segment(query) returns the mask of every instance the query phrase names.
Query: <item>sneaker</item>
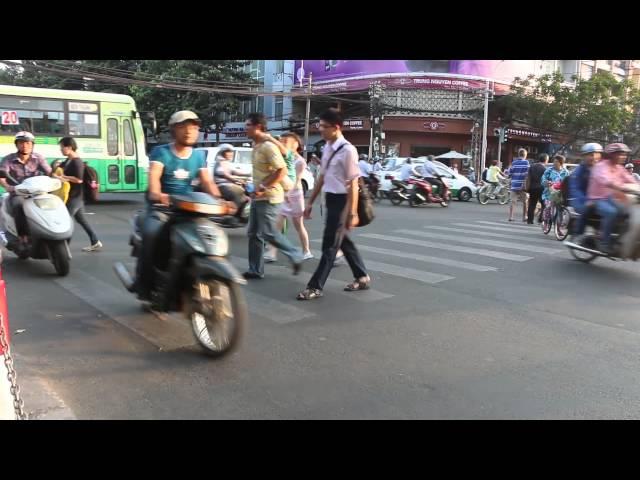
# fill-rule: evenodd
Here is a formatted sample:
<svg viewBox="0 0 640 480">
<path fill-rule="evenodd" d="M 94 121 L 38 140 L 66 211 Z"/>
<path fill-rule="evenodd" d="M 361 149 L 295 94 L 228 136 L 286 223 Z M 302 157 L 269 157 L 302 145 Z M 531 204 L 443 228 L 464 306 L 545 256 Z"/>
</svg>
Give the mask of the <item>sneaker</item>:
<svg viewBox="0 0 640 480">
<path fill-rule="evenodd" d="M 307 260 L 315 258 L 314 257 L 313 253 L 309 252 L 305 252 L 303 256 L 303 260 Z"/>
<path fill-rule="evenodd" d="M 277 258 L 274 256 L 270 254 L 265 254 L 263 257 L 264 261 L 267 263 L 273 263 L 277 261 Z"/>
<path fill-rule="evenodd" d="M 247 271 L 243 273 L 243 277 L 248 280 L 249 279 L 263 279 L 264 277 L 264 275 L 259 275 L 259 274 Z"/>
<path fill-rule="evenodd" d="M 85 252 L 92 252 L 100 249 L 104 246 L 103 245 L 100 240 L 94 244 L 88 247 L 83 248 L 82 250 Z"/>
</svg>

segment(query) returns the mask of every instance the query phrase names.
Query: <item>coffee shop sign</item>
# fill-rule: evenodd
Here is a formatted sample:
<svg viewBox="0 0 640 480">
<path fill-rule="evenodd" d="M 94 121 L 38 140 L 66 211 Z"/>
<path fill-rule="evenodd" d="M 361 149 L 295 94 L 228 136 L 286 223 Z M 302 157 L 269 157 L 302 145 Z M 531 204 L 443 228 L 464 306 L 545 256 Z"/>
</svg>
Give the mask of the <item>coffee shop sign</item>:
<svg viewBox="0 0 640 480">
<path fill-rule="evenodd" d="M 515 136 L 529 138 L 534 140 L 538 140 L 544 142 L 551 142 L 551 135 L 549 134 L 534 131 L 526 129 L 508 128 L 506 130 L 507 135 L 511 136 Z"/>
</svg>

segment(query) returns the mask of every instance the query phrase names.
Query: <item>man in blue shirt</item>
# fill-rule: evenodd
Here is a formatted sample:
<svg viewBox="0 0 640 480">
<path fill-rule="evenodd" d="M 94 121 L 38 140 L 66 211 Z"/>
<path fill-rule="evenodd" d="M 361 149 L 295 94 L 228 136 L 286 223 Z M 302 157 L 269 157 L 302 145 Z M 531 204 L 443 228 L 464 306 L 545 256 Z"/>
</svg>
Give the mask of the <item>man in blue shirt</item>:
<svg viewBox="0 0 640 480">
<path fill-rule="evenodd" d="M 521 201 L 523 207 L 522 214 L 522 218 L 523 222 L 526 222 L 527 206 L 527 195 L 524 189 L 525 181 L 529 171 L 530 165 L 526 159 L 527 155 L 527 151 L 522 148 L 518 150 L 518 157 L 514 159 L 509 170 L 509 176 L 511 179 L 511 200 L 509 212 L 509 220 L 510 222 L 514 221 L 513 214 L 514 206 L 517 200 Z"/>
<path fill-rule="evenodd" d="M 581 152 L 583 159 L 581 163 L 569 177 L 569 185 L 568 200 L 569 204 L 580 216 L 575 223 L 571 238 L 567 241 L 575 243 L 580 243 L 579 237 L 584 233 L 586 225 L 587 211 L 589 207 L 595 204 L 595 201 L 587 201 L 587 193 L 592 167 L 601 159 L 603 148 L 599 143 L 587 143 L 581 148 Z"/>
<path fill-rule="evenodd" d="M 154 253 L 153 243 L 165 222 L 151 210 L 151 204 L 158 203 L 168 206 L 170 202 L 170 196 L 191 193 L 197 184 L 202 191 L 220 199 L 221 193 L 208 171 L 204 152 L 193 149 L 198 139 L 201 122 L 195 113 L 188 111 L 180 111 L 173 114 L 169 121 L 173 143 L 156 147 L 150 152 L 149 182 L 147 211 L 142 230 L 143 242 L 136 269 L 136 289 L 140 299 L 148 301 L 152 284 Z"/>
</svg>

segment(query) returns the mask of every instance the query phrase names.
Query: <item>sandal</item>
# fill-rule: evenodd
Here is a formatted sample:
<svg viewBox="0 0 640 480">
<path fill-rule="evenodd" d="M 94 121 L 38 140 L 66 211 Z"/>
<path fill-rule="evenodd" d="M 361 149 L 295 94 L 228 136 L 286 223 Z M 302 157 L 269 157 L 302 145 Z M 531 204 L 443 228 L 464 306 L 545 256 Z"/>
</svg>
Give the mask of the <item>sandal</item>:
<svg viewBox="0 0 640 480">
<path fill-rule="evenodd" d="M 371 283 L 370 279 L 365 281 L 358 280 L 356 279 L 351 283 L 345 286 L 344 291 L 351 291 L 368 290 L 370 287 L 370 283 Z"/>
<path fill-rule="evenodd" d="M 324 295 L 323 294 L 322 290 L 310 288 L 307 288 L 297 294 L 297 300 L 310 300 L 322 297 Z"/>
</svg>

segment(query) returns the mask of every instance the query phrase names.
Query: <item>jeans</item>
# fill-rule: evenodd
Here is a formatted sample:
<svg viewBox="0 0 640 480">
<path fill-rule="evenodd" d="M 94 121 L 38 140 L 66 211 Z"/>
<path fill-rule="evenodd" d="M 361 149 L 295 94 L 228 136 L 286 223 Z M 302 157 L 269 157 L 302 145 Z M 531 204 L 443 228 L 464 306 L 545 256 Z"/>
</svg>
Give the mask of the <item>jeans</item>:
<svg viewBox="0 0 640 480">
<path fill-rule="evenodd" d="M 322 246 L 322 255 L 318 266 L 312 277 L 308 283 L 307 287 L 322 290 L 328 278 L 336 257 L 337 251 L 341 249 L 356 279 L 368 276 L 366 270 L 363 260 L 353 242 L 349 237 L 346 232 L 342 232 L 342 214 L 346 205 L 347 194 L 338 194 L 326 193 L 326 200 L 327 214 Z"/>
<path fill-rule="evenodd" d="M 595 207 L 597 214 L 601 216 L 601 242 L 603 246 L 608 246 L 610 243 L 610 238 L 616 223 L 617 218 L 623 211 L 623 207 L 610 198 L 606 199 L 601 199 L 595 200 Z"/>
<path fill-rule="evenodd" d="M 95 245 L 98 241 L 98 237 L 92 228 L 89 224 L 84 214 L 84 202 L 82 196 L 77 197 L 68 199 L 67 207 L 70 215 L 80 224 L 85 231 L 89 237 L 91 245 Z"/>
<path fill-rule="evenodd" d="M 570 206 L 580 215 L 575 221 L 572 234 L 575 235 L 581 235 L 585 232 L 587 217 L 587 212 L 589 209 L 586 201 L 580 202 L 574 200 L 570 202 Z"/>
<path fill-rule="evenodd" d="M 302 263 L 302 252 L 297 248 L 280 232 L 276 230 L 276 222 L 280 204 L 272 204 L 268 201 L 254 201 L 252 204 L 249 219 L 248 231 L 249 241 L 249 253 L 248 251 L 249 268 L 248 272 L 262 276 L 264 275 L 264 259 L 265 241 L 273 245 L 294 263 Z"/>
</svg>

